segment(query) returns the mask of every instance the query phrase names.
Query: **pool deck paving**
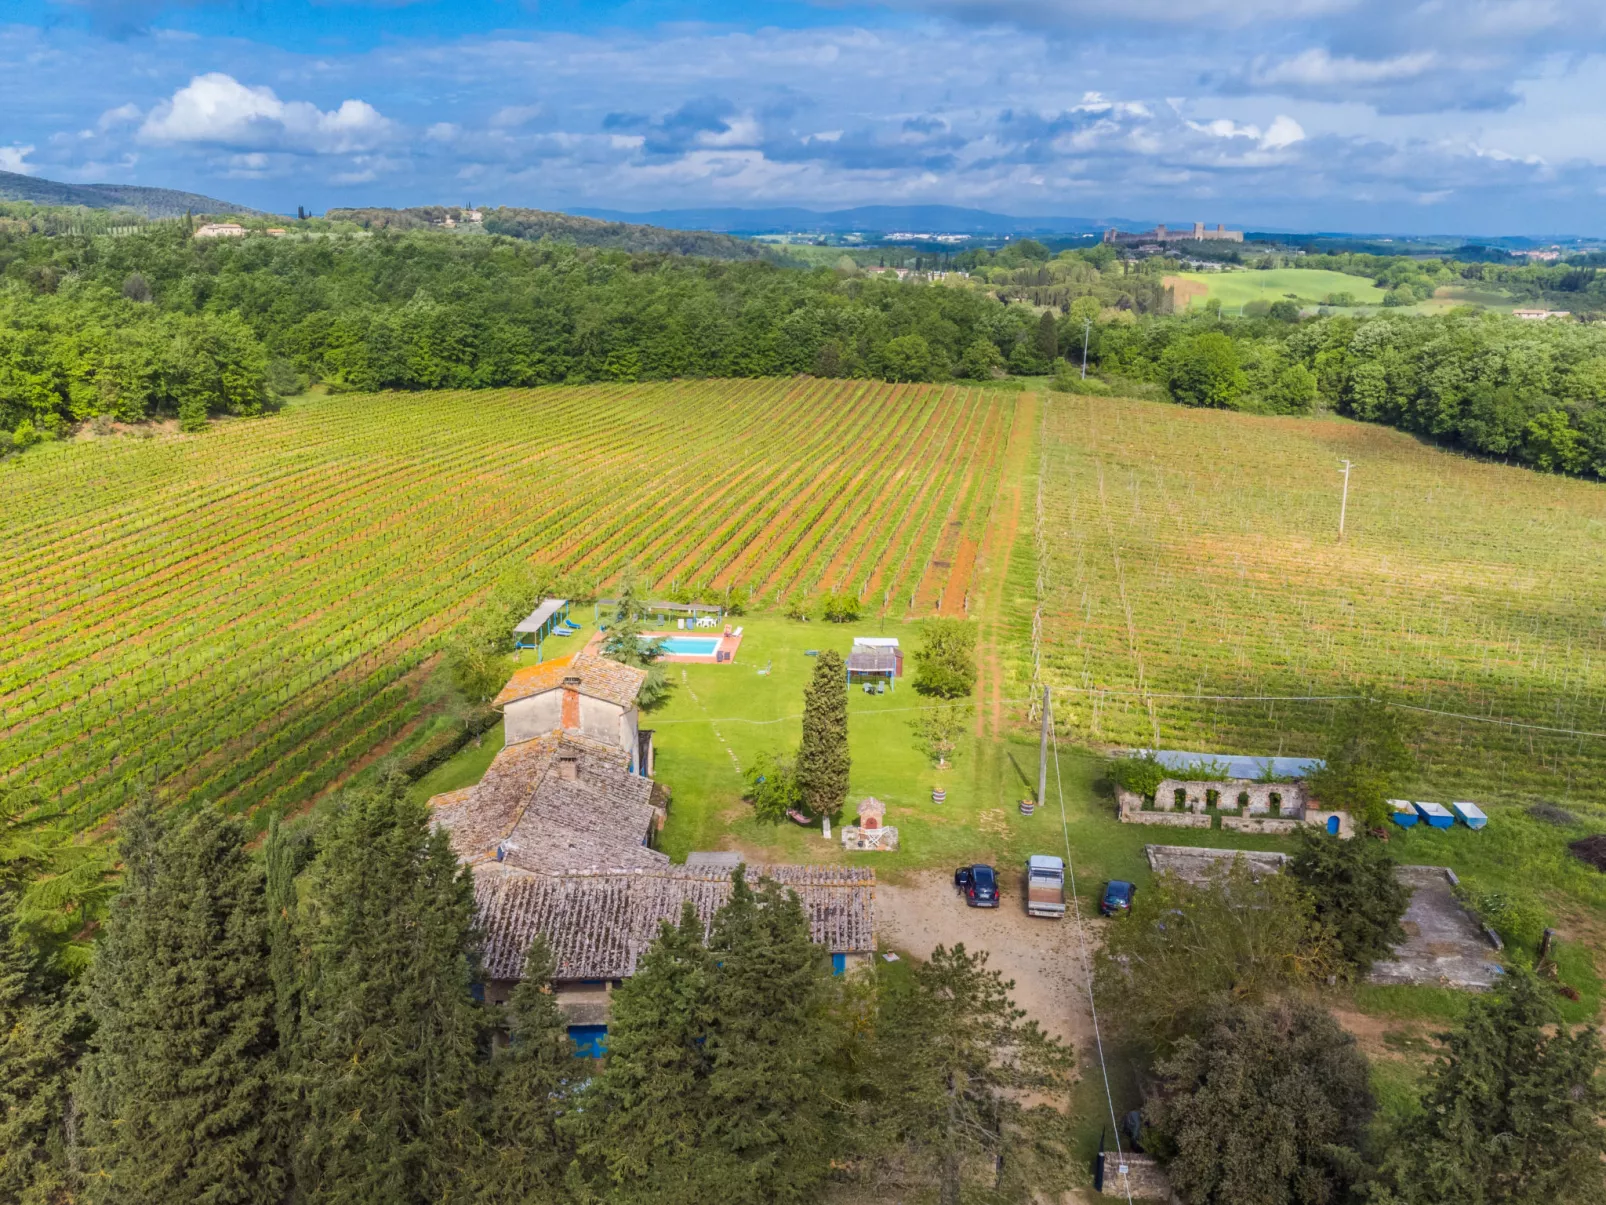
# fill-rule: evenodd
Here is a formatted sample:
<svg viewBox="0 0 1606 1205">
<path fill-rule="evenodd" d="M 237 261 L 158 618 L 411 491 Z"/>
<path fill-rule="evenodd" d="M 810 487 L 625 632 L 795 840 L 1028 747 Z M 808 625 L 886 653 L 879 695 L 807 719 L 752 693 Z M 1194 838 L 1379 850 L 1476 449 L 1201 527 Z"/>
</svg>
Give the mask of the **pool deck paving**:
<svg viewBox="0 0 1606 1205">
<path fill-rule="evenodd" d="M 651 639 L 714 639 L 718 641 L 713 653 L 706 655 L 665 652 L 660 659 L 664 663 L 711 664 L 734 662 L 736 653 L 742 641 L 742 635 L 692 630 L 643 632 L 643 637 Z"/>
</svg>

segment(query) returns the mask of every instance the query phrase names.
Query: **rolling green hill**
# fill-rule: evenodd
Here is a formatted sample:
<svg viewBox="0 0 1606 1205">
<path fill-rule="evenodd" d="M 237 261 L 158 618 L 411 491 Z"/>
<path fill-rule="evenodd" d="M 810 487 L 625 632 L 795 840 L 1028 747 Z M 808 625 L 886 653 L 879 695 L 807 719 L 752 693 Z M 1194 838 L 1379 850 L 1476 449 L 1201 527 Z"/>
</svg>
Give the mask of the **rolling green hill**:
<svg viewBox="0 0 1606 1205">
<path fill-rule="evenodd" d="M 200 214 L 248 214 L 258 212 L 244 206 L 199 194 L 170 189 L 120 184 L 69 184 L 0 170 L 0 200 L 25 201 L 47 206 L 82 206 L 86 208 L 128 210 L 151 218 L 180 216 L 188 212 Z"/>
</svg>

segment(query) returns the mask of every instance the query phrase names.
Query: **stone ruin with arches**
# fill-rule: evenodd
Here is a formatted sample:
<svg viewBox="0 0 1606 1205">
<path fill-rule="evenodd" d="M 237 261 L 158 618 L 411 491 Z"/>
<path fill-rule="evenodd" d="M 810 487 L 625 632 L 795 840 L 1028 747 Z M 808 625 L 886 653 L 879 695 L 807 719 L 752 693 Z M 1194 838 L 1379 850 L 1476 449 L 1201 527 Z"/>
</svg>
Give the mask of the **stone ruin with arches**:
<svg viewBox="0 0 1606 1205">
<path fill-rule="evenodd" d="M 1346 839 L 1354 834 L 1348 812 L 1326 809 L 1310 796 L 1303 782 L 1260 782 L 1246 779 L 1200 780 L 1165 779 L 1157 786 L 1152 804 L 1126 789 L 1116 788 L 1119 816 L 1121 822 L 1207 829 L 1219 824 L 1223 830 L 1270 834 L 1291 834 L 1303 825 L 1318 825 Z"/>
</svg>

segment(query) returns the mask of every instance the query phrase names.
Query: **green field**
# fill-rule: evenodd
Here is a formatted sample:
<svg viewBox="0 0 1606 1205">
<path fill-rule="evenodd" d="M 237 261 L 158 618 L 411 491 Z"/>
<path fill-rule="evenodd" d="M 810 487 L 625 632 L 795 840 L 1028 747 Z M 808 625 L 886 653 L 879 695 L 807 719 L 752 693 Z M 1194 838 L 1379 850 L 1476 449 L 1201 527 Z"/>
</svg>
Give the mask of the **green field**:
<svg viewBox="0 0 1606 1205">
<path fill-rule="evenodd" d="M 1320 306 L 1329 294 L 1349 293 L 1358 305 L 1381 305 L 1385 293 L 1366 278 L 1333 271 L 1305 269 L 1273 269 L 1199 273 L 1178 273 L 1177 278 L 1189 284 L 1176 290 L 1176 304 L 1179 311 L 1199 304 L 1208 299 L 1218 299 L 1225 311 L 1233 312 L 1243 305 L 1257 301 L 1271 303 L 1281 300 L 1292 300 L 1303 307 Z"/>
</svg>

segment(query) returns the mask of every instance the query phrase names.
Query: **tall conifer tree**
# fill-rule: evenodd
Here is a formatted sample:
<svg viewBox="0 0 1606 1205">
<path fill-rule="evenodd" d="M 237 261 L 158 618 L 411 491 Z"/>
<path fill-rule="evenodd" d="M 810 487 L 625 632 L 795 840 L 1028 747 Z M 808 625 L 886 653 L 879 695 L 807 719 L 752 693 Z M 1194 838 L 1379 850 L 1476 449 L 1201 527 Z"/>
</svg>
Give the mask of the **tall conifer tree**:
<svg viewBox="0 0 1606 1205">
<path fill-rule="evenodd" d="M 445 834 L 431 828 L 425 807 L 406 798 L 401 784 L 388 782 L 373 790 L 348 792 L 327 822 L 305 885 L 307 968 L 290 1078 L 301 1103 L 301 1131 L 294 1160 L 299 1192 L 307 1201 L 362 1205 L 392 1205 L 453 1200 L 463 1195 L 461 1172 L 479 1153 L 475 1148 L 473 1105 L 484 1016 L 471 996 L 474 917 L 472 878 L 458 863 Z"/>
<path fill-rule="evenodd" d="M 275 1088 L 274 1042 L 261 874 L 243 848 L 243 828 L 208 806 L 181 827 L 154 840 L 160 828 L 148 806 L 131 814 L 124 845 L 127 885 L 108 923 L 105 967 L 98 962 L 90 982 L 91 1007 L 98 1026 L 87 1063 L 89 1130 L 93 1143 L 86 1193 L 92 1200 L 150 1205 L 274 1201 L 283 1187 L 267 1121 Z"/>
<path fill-rule="evenodd" d="M 76 990 L 49 969 L 42 954 L 28 942 L 15 922 L 14 901 L 9 893 L 0 893 L 0 1200 L 25 1205 L 43 1205 L 67 1199 L 74 1185 L 67 1131 L 72 1071 L 88 1031 L 87 1016 Z"/>
<path fill-rule="evenodd" d="M 601 1199 L 623 1205 L 703 1205 L 711 1199 L 699 1152 L 710 1120 L 708 1035 L 713 960 L 703 945 L 703 926 L 688 901 L 677 927 L 666 923 L 630 978 L 613 994 L 606 1063 L 581 1096 L 574 1119 L 585 1176 Z"/>
<path fill-rule="evenodd" d="M 474 1168 L 480 1181 L 475 1199 L 482 1205 L 554 1205 L 567 1199 L 563 1183 L 572 1155 L 569 1132 L 558 1125 L 569 1104 L 568 1096 L 592 1069 L 576 1056 L 566 1020 L 549 988 L 555 965 L 545 938 L 537 937 L 526 957 L 523 975 L 507 1007 L 508 1044 L 496 1050 L 491 1063 L 491 1103 L 484 1132 L 492 1151 Z"/>
<path fill-rule="evenodd" d="M 709 1090 L 713 1113 L 706 1160 L 723 1200 L 754 1205 L 812 1199 L 829 1165 L 829 1103 L 824 1072 L 827 1057 L 826 994 L 829 977 L 822 950 L 811 941 L 808 919 L 795 893 L 769 880 L 753 892 L 738 869 L 731 899 L 716 916 L 709 944 L 716 966 L 712 997 Z"/>
<path fill-rule="evenodd" d="M 1606 1092 L 1598 1081 L 1603 1056 L 1599 1037 L 1592 1027 L 1574 1033 L 1560 1019 L 1551 988 L 1530 972 L 1513 967 L 1491 993 L 1473 999 L 1458 1030 L 1445 1035 L 1446 1049 L 1428 1079 L 1420 1113 L 1407 1121 L 1391 1145 L 1371 1198 L 1380 1205 L 1590 1205 L 1606 1199 Z"/>
<path fill-rule="evenodd" d="M 839 816 L 845 806 L 849 788 L 850 761 L 848 735 L 845 665 L 839 654 L 828 650 L 820 653 L 812 679 L 805 690 L 802 738 L 797 758 L 796 775 L 805 807 L 815 815 Z"/>
</svg>

